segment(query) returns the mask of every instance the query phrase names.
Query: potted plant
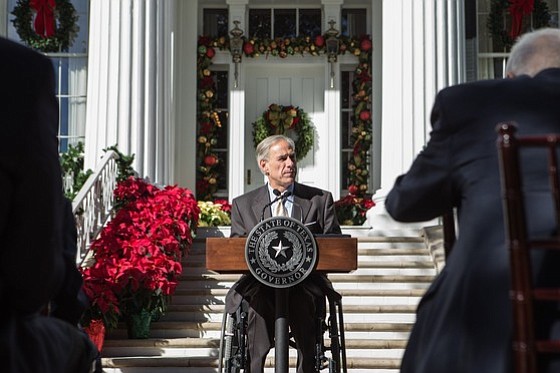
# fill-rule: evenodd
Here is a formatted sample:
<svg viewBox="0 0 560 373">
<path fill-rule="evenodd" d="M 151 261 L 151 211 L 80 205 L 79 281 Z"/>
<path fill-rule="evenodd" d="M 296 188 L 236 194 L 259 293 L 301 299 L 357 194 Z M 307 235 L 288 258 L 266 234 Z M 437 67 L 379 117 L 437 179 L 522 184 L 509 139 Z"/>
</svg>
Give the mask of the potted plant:
<svg viewBox="0 0 560 373">
<path fill-rule="evenodd" d="M 212 201 L 198 201 L 198 206 L 200 211 L 197 229 L 197 237 L 220 237 L 229 236 L 231 221 L 231 206 L 227 200 L 219 199 Z"/>
<path fill-rule="evenodd" d="M 174 293 L 182 269 L 181 260 L 192 244 L 193 234 L 198 221 L 199 209 L 191 191 L 176 186 L 156 187 L 139 178 L 130 177 L 123 181 L 119 182 L 114 192 L 117 208 L 112 219 L 91 246 L 93 263 L 84 269 L 84 289 L 93 305 L 98 305 L 108 299 L 112 301 L 111 313 L 116 310 L 121 319 L 126 321 L 130 338 L 147 338 L 149 333 L 149 323 L 163 314 L 170 296 Z M 134 325 L 137 320 L 142 320 L 146 323 L 141 327 Z M 100 290 L 106 292 L 101 299 Z"/>
<path fill-rule="evenodd" d="M 337 216 L 339 223 L 344 226 L 360 226 L 364 224 L 367 219 L 366 214 L 371 207 L 375 206 L 375 202 L 371 198 L 365 197 L 360 197 L 353 194 L 349 194 L 334 203 Z"/>
<path fill-rule="evenodd" d="M 116 328 L 120 315 L 120 311 L 118 305 L 118 301 L 113 291 L 111 282 L 101 266 L 95 266 L 97 267 L 81 268 L 84 283 L 83 289 L 90 302 L 81 319 L 81 325 L 90 338 L 96 346 L 99 352 L 102 350 L 106 333 L 109 330 Z"/>
</svg>

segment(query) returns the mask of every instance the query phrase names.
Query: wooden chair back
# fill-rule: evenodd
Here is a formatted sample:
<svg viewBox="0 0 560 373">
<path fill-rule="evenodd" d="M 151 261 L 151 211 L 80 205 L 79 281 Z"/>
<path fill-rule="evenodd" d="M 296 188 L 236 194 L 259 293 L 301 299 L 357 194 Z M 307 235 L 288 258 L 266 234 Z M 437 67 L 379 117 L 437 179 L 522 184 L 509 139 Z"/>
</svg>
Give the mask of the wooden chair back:
<svg viewBox="0 0 560 373">
<path fill-rule="evenodd" d="M 514 328 L 512 345 L 514 357 L 515 373 L 537 373 L 538 355 L 560 353 L 560 340 L 541 340 L 537 338 L 535 327 L 535 311 L 543 302 L 560 301 L 560 288 L 541 288 L 534 286 L 531 261 L 531 250 L 560 250 L 560 236 L 539 238 L 530 236 L 528 230 L 522 168 L 520 152 L 522 148 L 530 148 L 539 149 L 547 153 L 547 170 L 556 216 L 556 227 L 558 227 L 560 212 L 560 196 L 559 175 L 557 154 L 560 147 L 560 135 L 555 134 L 536 136 L 516 136 L 516 126 L 512 123 L 502 123 L 497 126 L 498 137 L 497 142 L 500 164 L 502 196 L 506 236 L 506 245 L 509 249 L 511 273 L 511 289 L 510 296 L 512 303 Z"/>
</svg>

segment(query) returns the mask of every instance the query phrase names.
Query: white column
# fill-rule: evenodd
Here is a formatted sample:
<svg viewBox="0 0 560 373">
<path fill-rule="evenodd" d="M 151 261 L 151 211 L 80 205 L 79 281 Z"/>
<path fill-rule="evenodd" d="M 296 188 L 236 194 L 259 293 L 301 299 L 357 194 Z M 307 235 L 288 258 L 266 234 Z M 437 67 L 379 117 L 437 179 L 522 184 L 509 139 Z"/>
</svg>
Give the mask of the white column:
<svg viewBox="0 0 560 373">
<path fill-rule="evenodd" d="M 119 61 L 119 74 L 118 79 L 119 99 L 117 105 L 121 108 L 118 112 L 118 121 L 119 125 L 117 129 L 118 147 L 120 151 L 126 152 L 130 151 L 132 144 L 132 136 L 130 136 L 132 119 L 132 105 L 128 104 L 132 101 L 132 94 L 130 86 L 135 83 L 131 80 L 132 76 L 132 67 L 130 63 L 133 55 L 133 43 L 130 42 L 133 36 L 133 21 L 131 17 L 123 17 L 120 29 L 120 49 L 121 57 Z M 133 10 L 133 5 L 132 0 L 120 0 L 120 14 L 132 14 Z"/>
<path fill-rule="evenodd" d="M 130 108 L 131 115 L 130 130 L 126 130 L 123 136 L 130 131 L 130 153 L 135 154 L 135 166 L 138 172 L 143 175 L 143 169 L 137 169 L 143 165 L 139 160 L 144 159 L 144 133 L 145 119 L 143 114 L 144 108 L 145 85 L 143 72 L 145 68 L 144 53 L 145 27 L 144 23 L 145 15 L 145 1 L 133 1 L 132 24 L 132 33 L 130 43 L 132 46 L 132 53 L 129 60 L 124 59 L 123 63 L 129 64 L 131 69 L 130 82 L 131 95 Z"/>
<path fill-rule="evenodd" d="M 88 99 L 86 115 L 85 152 L 85 156 L 84 165 L 86 169 L 94 169 L 97 162 L 100 158 L 102 154 L 101 150 L 108 144 L 105 138 L 107 126 L 107 111 L 106 94 L 108 87 L 107 83 L 108 75 L 108 67 L 107 56 L 109 52 L 109 34 L 110 30 L 109 25 L 109 7 L 104 5 L 102 0 L 93 0 L 90 4 L 90 25 L 89 34 L 90 36 L 88 58 L 88 84 L 87 95 Z"/>
<path fill-rule="evenodd" d="M 116 144 L 122 153 L 135 155 L 134 169 L 142 176 L 149 177 L 154 183 L 169 184 L 172 177 L 171 163 L 166 161 L 174 152 L 174 147 L 165 142 L 166 134 L 174 132 L 174 120 L 172 102 L 165 99 L 172 94 L 174 87 L 174 78 L 165 73 L 172 70 L 171 42 L 174 23 L 167 20 L 165 14 L 170 15 L 169 7 L 175 5 L 175 1 L 152 0 L 118 1 L 90 0 L 90 37 L 88 91 L 88 106 L 86 120 L 85 167 L 93 169 L 100 158 L 105 148 Z"/>
<path fill-rule="evenodd" d="M 463 66 L 464 46 L 462 24 L 459 18 L 463 16 L 463 0 L 383 0 L 382 73 L 382 85 L 381 172 L 380 189 L 375 192 L 374 199 L 376 206 L 369 211 L 367 224 L 373 227 L 373 234 L 386 233 L 393 230 L 403 233 L 409 231 L 416 232 L 418 227 L 434 224 L 434 222 L 427 222 L 416 224 L 400 224 L 392 220 L 385 211 L 384 201 L 397 176 L 407 171 L 416 156 L 427 142 L 430 129 L 429 118 L 433 101 L 438 90 L 446 86 L 458 83 L 463 79 Z"/>
<path fill-rule="evenodd" d="M 197 37 L 200 33 L 198 29 L 198 9 L 189 1 L 179 0 L 177 4 L 175 20 L 176 26 L 175 46 L 176 50 L 175 56 L 176 76 L 175 94 L 176 120 L 177 125 L 175 141 L 176 151 L 174 171 L 175 175 L 174 182 L 195 191 L 197 161 L 196 160 L 197 100 L 197 51 Z"/>
<path fill-rule="evenodd" d="M 246 139 L 244 127 L 245 123 L 245 68 L 242 61 L 238 68 L 238 85 L 235 89 L 234 82 L 234 64 L 230 61 L 229 78 L 229 115 L 230 131 L 229 142 L 229 164 L 228 162 L 229 176 L 228 182 L 229 188 L 228 193 L 230 200 L 244 193 L 244 177 L 245 167 L 244 163 L 245 157 L 244 152 L 244 148 L 245 141 L 251 141 L 251 139 Z M 243 36 L 248 37 L 248 23 L 246 19 L 246 13 L 248 0 L 228 0 L 229 20 L 229 31 L 235 27 L 233 21 L 239 21 L 239 28 L 245 32 Z"/>
<path fill-rule="evenodd" d="M 324 56 L 325 74 L 325 82 L 324 105 L 326 129 L 321 132 L 320 144 L 316 144 L 319 148 L 320 154 L 326 157 L 326 162 L 320 162 L 321 168 L 319 171 L 326 185 L 319 186 L 328 190 L 332 193 L 335 200 L 340 198 L 341 183 L 339 170 L 341 169 L 340 160 L 340 146 L 341 142 L 340 137 L 340 65 L 338 62 L 330 66 L 326 56 Z M 335 22 L 334 27 L 341 32 L 341 12 L 342 0 L 322 0 L 324 17 L 323 30 L 323 35 L 330 27 L 329 21 L 334 20 Z M 334 87 L 330 88 L 331 74 L 331 68 L 334 68 Z"/>
<path fill-rule="evenodd" d="M 153 52 L 158 48 L 157 42 L 156 5 L 154 0 L 145 0 L 145 12 L 144 23 L 145 27 L 144 48 L 144 62 L 145 66 L 144 75 L 144 108 L 143 112 L 144 118 L 144 143 L 143 141 L 144 156 L 138 160 L 143 170 L 143 174 L 148 176 L 154 181 L 156 181 L 155 174 L 156 142 L 157 138 L 156 115 L 156 107 L 158 99 L 156 67 L 156 57 Z"/>
</svg>

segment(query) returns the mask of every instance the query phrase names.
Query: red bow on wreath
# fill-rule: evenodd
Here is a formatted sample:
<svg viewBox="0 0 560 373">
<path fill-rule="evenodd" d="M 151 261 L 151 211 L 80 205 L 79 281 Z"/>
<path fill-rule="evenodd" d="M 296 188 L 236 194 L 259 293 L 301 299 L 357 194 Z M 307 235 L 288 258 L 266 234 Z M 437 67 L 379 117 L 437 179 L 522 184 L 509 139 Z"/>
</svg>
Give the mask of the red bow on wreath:
<svg viewBox="0 0 560 373">
<path fill-rule="evenodd" d="M 512 19 L 511 29 L 510 33 L 510 37 L 514 40 L 520 35 L 522 26 L 522 19 L 524 15 L 527 15 L 532 13 L 534 9 L 534 0 L 509 0 L 510 4 L 509 11 L 511 15 Z"/>
<path fill-rule="evenodd" d="M 34 23 L 35 32 L 39 35 L 46 38 L 52 37 L 55 33 L 55 25 L 54 10 L 56 7 L 56 0 L 31 0 L 29 4 L 31 8 L 37 12 L 36 17 Z"/>
</svg>

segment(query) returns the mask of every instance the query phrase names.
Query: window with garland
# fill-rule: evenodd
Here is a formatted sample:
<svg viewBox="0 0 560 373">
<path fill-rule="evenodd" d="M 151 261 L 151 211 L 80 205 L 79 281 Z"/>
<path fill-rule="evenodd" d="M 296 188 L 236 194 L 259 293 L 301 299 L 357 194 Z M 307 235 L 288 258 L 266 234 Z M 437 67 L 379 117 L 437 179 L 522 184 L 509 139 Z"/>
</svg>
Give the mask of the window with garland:
<svg viewBox="0 0 560 373">
<path fill-rule="evenodd" d="M 476 14 L 477 26 L 477 45 L 476 50 L 477 62 L 477 79 L 484 79 L 503 78 L 505 66 L 510 49 L 515 37 L 515 16 L 510 13 L 509 0 L 477 0 Z M 518 15 L 519 32 L 523 33 L 529 30 L 545 27 L 558 27 L 559 9 L 559 2 L 555 0 L 534 0 L 532 12 L 528 14 L 522 14 Z"/>
<path fill-rule="evenodd" d="M 34 13 L 30 0 L 7 0 L 8 16 L 8 38 L 30 46 L 46 54 L 52 61 L 56 76 L 56 89 L 60 112 L 59 135 L 60 152 L 67 152 L 70 146 L 75 146 L 85 138 L 85 122 L 87 98 L 87 77 L 89 25 L 89 0 L 58 0 L 60 11 L 53 15 L 56 23 L 56 34 L 47 41 L 43 41 L 32 27 L 32 18 Z"/>
</svg>

